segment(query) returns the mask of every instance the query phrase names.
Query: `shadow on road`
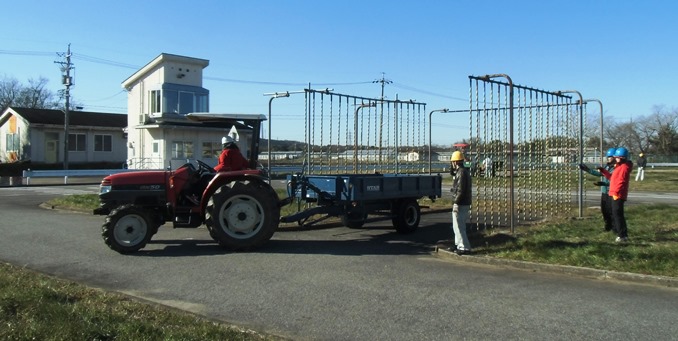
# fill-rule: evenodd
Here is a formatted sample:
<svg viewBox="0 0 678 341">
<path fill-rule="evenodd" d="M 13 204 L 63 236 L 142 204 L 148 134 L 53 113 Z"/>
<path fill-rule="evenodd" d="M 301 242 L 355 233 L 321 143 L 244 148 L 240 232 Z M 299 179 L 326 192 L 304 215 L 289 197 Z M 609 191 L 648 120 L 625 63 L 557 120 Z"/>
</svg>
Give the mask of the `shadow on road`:
<svg viewBox="0 0 678 341">
<path fill-rule="evenodd" d="M 323 235 L 326 239 L 321 239 L 316 235 L 307 239 L 298 239 L 304 237 L 303 232 L 297 234 L 293 240 L 285 233 L 277 232 L 272 239 L 256 250 L 243 252 L 266 254 L 314 254 L 358 256 L 363 255 L 406 255 L 429 254 L 437 243 L 451 237 L 449 223 L 438 223 L 425 226 L 410 234 L 401 234 L 394 231 L 392 226 L 378 225 L 357 229 L 351 229 L 340 226 L 327 227 L 323 226 L 316 226 L 323 230 L 335 230 Z M 144 257 L 185 257 L 227 254 L 234 253 L 220 247 L 213 239 L 166 239 L 159 238 L 149 241 L 147 248 L 130 255 Z"/>
</svg>

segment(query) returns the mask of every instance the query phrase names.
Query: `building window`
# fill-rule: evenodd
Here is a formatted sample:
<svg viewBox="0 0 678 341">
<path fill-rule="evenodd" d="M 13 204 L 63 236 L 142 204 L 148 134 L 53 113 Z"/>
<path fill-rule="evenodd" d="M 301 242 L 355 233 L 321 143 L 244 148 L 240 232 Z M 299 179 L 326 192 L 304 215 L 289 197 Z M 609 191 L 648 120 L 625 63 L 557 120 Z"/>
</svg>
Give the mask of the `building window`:
<svg viewBox="0 0 678 341">
<path fill-rule="evenodd" d="M 193 143 L 185 141 L 172 141 L 172 159 L 189 159 L 193 158 Z"/>
<path fill-rule="evenodd" d="M 221 144 L 218 142 L 203 142 L 202 147 L 202 158 L 219 158 L 222 148 L 221 149 Z"/>
<path fill-rule="evenodd" d="M 151 91 L 150 92 L 150 113 L 161 113 L 161 90 L 153 90 Z"/>
<path fill-rule="evenodd" d="M 111 152 L 112 150 L 112 136 L 110 135 L 94 135 L 94 151 L 103 152 Z"/>
<path fill-rule="evenodd" d="M 68 150 L 71 151 L 78 152 L 82 152 L 86 151 L 86 135 L 84 134 L 69 134 L 68 145 Z"/>
<path fill-rule="evenodd" d="M 5 143 L 6 148 L 5 148 L 7 152 L 18 152 L 19 150 L 19 135 L 17 134 L 7 134 L 6 137 L 6 145 Z"/>
<path fill-rule="evenodd" d="M 159 154 L 159 142 L 155 141 L 152 144 L 152 153 L 155 155 Z"/>
<path fill-rule="evenodd" d="M 175 113 L 184 115 L 193 112 L 208 112 L 208 95 L 187 91 L 183 91 L 166 89 L 163 92 L 163 104 L 162 113 Z"/>
</svg>

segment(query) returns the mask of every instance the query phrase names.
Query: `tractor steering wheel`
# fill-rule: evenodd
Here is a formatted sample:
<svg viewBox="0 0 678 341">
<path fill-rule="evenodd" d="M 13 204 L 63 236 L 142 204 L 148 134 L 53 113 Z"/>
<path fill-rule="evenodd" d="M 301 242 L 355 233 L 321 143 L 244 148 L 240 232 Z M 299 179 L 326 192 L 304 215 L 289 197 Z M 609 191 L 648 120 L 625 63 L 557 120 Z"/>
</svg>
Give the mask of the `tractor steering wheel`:
<svg viewBox="0 0 678 341">
<path fill-rule="evenodd" d="M 207 164 L 200 160 L 196 160 L 199 165 L 198 173 L 202 174 L 209 173 L 216 173 L 216 170 Z"/>
</svg>

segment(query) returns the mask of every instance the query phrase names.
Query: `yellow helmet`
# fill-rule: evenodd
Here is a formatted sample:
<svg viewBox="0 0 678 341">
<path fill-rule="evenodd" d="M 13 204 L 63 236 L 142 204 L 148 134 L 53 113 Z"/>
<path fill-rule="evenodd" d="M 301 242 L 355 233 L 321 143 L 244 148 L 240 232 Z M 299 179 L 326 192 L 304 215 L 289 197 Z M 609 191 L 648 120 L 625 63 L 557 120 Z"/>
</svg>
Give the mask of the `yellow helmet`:
<svg viewBox="0 0 678 341">
<path fill-rule="evenodd" d="M 462 161 L 464 160 L 464 156 L 461 151 L 456 151 L 452 153 L 450 161 L 452 162 L 457 161 Z"/>
<path fill-rule="evenodd" d="M 645 156 L 643 155 L 645 154 L 641 152 L 639 155 L 641 157 Z"/>
</svg>

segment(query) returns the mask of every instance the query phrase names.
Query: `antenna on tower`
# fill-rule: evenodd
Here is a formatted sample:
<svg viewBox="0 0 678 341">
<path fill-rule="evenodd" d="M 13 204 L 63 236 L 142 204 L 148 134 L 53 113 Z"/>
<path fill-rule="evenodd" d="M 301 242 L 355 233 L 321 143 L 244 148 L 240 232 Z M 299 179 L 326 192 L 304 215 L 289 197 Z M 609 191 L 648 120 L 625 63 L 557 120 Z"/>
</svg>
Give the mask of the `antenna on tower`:
<svg viewBox="0 0 678 341">
<path fill-rule="evenodd" d="M 62 83 L 65 87 L 64 98 L 65 98 L 64 115 L 64 143 L 63 164 L 64 170 L 68 170 L 69 136 L 69 121 L 70 91 L 70 87 L 74 85 L 70 72 L 74 67 L 71 61 L 71 57 L 70 42 L 66 53 L 57 53 L 58 57 L 63 57 L 65 61 L 54 61 L 54 63 L 61 65 L 60 69 L 62 72 Z"/>
</svg>

